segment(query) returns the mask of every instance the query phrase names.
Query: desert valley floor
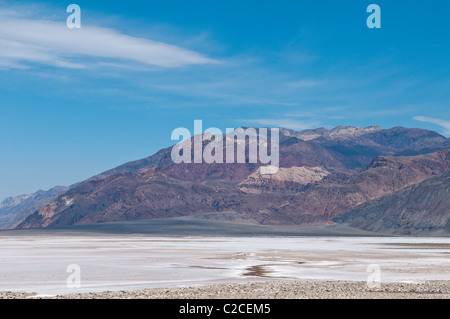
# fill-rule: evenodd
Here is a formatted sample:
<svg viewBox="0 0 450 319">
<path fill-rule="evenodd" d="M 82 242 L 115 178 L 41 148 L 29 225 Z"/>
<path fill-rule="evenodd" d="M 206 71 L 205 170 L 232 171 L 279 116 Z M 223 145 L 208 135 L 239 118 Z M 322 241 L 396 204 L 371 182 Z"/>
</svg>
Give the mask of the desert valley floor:
<svg viewBox="0 0 450 319">
<path fill-rule="evenodd" d="M 44 232 L 37 234 L 0 232 L 0 291 L 6 291 L 35 293 L 39 296 L 109 291 L 119 291 L 136 289 L 198 287 L 207 285 L 270 282 L 321 282 L 328 281 L 365 282 L 372 273 L 374 265 L 380 269 L 381 285 L 394 282 L 408 284 L 437 281 L 449 291 L 450 267 L 450 238 L 392 237 L 293 236 L 163 236 L 136 234 L 73 233 L 67 234 Z M 68 266 L 74 264 L 80 267 L 81 286 L 77 288 L 67 288 Z"/>
</svg>

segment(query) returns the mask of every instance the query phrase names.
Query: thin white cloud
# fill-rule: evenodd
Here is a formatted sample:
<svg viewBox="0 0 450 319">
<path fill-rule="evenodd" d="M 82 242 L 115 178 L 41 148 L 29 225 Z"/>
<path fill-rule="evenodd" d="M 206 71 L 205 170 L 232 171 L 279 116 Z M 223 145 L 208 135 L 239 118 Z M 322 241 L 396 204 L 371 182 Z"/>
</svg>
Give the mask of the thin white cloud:
<svg viewBox="0 0 450 319">
<path fill-rule="evenodd" d="M 297 130 L 302 130 L 315 128 L 320 126 L 322 124 L 317 121 L 306 121 L 291 119 L 251 119 L 247 120 L 239 120 L 242 122 L 251 123 L 255 123 L 260 125 L 264 125 L 290 129 Z"/>
<path fill-rule="evenodd" d="M 218 63 L 218 61 L 207 57 L 203 54 L 174 45 L 125 35 L 113 29 L 92 26 L 82 25 L 81 29 L 69 29 L 64 22 L 57 22 L 46 20 L 36 20 L 28 18 L 17 18 L 10 15 L 0 14 L 0 68 L 23 68 L 35 63 L 67 68 L 82 68 L 92 63 L 118 61 L 125 62 L 131 62 L 160 67 L 180 67 L 190 65 Z"/>
<path fill-rule="evenodd" d="M 426 122 L 434 124 L 441 126 L 444 130 L 444 134 L 445 134 L 448 136 L 450 136 L 450 121 L 434 118 L 422 116 L 416 116 L 412 119 L 419 121 Z"/>
</svg>

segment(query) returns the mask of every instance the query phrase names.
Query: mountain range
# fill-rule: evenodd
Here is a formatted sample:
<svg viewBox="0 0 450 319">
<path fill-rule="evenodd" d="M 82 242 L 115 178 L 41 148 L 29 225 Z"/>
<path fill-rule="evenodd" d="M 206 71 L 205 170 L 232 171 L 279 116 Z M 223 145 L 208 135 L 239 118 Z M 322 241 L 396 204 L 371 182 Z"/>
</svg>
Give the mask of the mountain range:
<svg viewBox="0 0 450 319">
<path fill-rule="evenodd" d="M 21 216 L 21 221 L 7 224 L 18 229 L 52 227 L 184 216 L 212 212 L 235 212 L 244 219 L 264 225 L 324 225 L 342 223 L 361 229 L 383 233 L 402 234 L 450 234 L 448 195 L 450 162 L 450 140 L 437 133 L 428 130 L 397 127 L 386 129 L 376 126 L 361 128 L 347 126 L 334 128 L 330 130 L 323 128 L 298 132 L 280 128 L 280 168 L 275 175 L 260 175 L 261 163 L 224 164 L 190 163 L 175 164 L 171 158 L 171 147 L 163 149 L 150 157 L 125 164 L 95 176 L 57 194 L 53 193 L 44 201 L 26 207 L 22 206 L 9 211 L 5 208 L 3 216 Z"/>
<path fill-rule="evenodd" d="M 0 229 L 11 229 L 16 227 L 30 215 L 42 207 L 51 203 L 59 195 L 69 190 L 69 187 L 61 186 L 57 186 L 47 191 L 40 190 L 34 193 L 21 195 L 13 197 L 9 197 L 0 203 Z"/>
</svg>

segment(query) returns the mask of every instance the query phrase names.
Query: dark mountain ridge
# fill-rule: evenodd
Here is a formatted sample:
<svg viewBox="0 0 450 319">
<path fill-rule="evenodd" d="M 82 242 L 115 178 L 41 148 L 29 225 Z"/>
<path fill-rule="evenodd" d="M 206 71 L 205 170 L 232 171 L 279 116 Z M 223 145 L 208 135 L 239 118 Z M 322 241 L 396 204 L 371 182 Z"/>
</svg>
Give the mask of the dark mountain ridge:
<svg viewBox="0 0 450 319">
<path fill-rule="evenodd" d="M 39 209 L 20 224 L 17 228 L 36 228 L 182 216 L 200 213 L 232 211 L 245 218 L 254 220 L 261 224 L 272 225 L 324 225 L 333 223 L 335 217 L 368 202 L 375 200 L 449 171 L 450 163 L 449 150 L 445 150 L 449 140 L 435 132 L 419 129 L 394 128 L 386 130 L 376 126 L 367 128 L 339 127 L 331 130 L 321 129 L 298 132 L 292 130 L 280 129 L 280 171 L 271 178 L 254 178 L 262 164 L 225 164 L 187 163 L 175 164 L 170 157 L 171 148 L 164 149 L 152 156 L 142 160 L 130 162 L 80 183 L 69 191 L 59 196 L 50 204 Z M 406 152 L 421 154 L 414 156 L 397 156 Z M 440 150 L 429 154 L 423 149 Z"/>
</svg>

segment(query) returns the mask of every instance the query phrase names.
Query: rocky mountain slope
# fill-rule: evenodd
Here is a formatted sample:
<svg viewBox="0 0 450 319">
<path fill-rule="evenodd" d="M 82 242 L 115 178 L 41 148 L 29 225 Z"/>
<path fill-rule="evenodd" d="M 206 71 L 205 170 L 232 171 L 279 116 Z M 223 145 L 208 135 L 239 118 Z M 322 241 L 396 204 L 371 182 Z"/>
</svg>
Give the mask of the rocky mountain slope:
<svg viewBox="0 0 450 319">
<path fill-rule="evenodd" d="M 301 167 L 322 167 L 330 171 L 345 170 L 360 170 L 370 163 L 374 157 L 384 155 L 395 155 L 402 152 L 427 153 L 437 150 L 446 148 L 447 139 L 437 133 L 421 129 L 410 129 L 398 127 L 387 129 L 383 129 L 379 127 L 357 128 L 353 127 L 338 127 L 331 130 L 323 128 L 299 132 L 287 129 L 280 129 L 280 166 L 287 168 L 294 166 Z M 171 160 L 170 149 L 166 149 L 165 153 L 157 152 L 159 162 L 156 166 L 156 170 L 173 177 L 194 182 L 201 182 L 207 180 L 216 180 L 240 183 L 259 168 L 260 164 L 204 164 L 186 163 L 176 164 Z"/>
<path fill-rule="evenodd" d="M 70 188 L 62 186 L 57 186 L 47 191 L 40 190 L 34 193 L 25 195 L 21 195 L 14 197 L 9 197 L 0 203 L 0 229 L 10 229 L 14 228 L 37 210 L 49 204 L 59 195 L 67 191 Z"/>
<path fill-rule="evenodd" d="M 297 224 L 320 225 L 332 223 L 333 218 L 360 205 L 380 198 L 444 173 L 450 169 L 450 150 L 445 150 L 429 153 L 423 149 L 444 149 L 448 140 L 437 133 L 418 129 L 395 128 L 387 130 L 377 127 L 362 128 L 342 127 L 331 130 L 321 129 L 300 132 L 280 129 L 280 157 L 281 167 L 278 173 L 269 177 L 263 177 L 257 173 L 261 164 L 176 164 L 171 161 L 169 147 L 146 159 L 126 164 L 119 168 L 106 172 L 79 184 L 27 218 L 18 228 L 50 227 L 190 215 L 196 213 L 231 211 L 237 212 L 243 217 L 267 225 Z M 414 152 L 422 155 L 410 156 L 396 156 L 406 152 Z"/>
<path fill-rule="evenodd" d="M 352 174 L 334 173 L 327 176 L 321 181 L 312 183 L 305 186 L 298 185 L 294 192 L 286 192 L 290 188 L 285 188 L 281 191 L 276 186 L 268 185 L 269 180 L 259 188 L 253 187 L 263 192 L 258 196 L 250 193 L 242 202 L 240 208 L 252 218 L 264 224 L 322 224 L 330 222 L 332 218 L 359 205 L 392 193 L 404 188 L 421 182 L 427 179 L 444 173 L 450 169 L 450 150 L 445 150 L 429 154 L 412 157 L 377 157 L 362 171 Z"/>
<path fill-rule="evenodd" d="M 356 208 L 335 218 L 334 221 L 340 223 L 345 223 L 351 226 L 370 231 L 406 235 L 414 235 L 427 233 L 440 234 L 450 233 L 450 170 L 442 175 L 428 179 L 418 184 L 416 184 Z"/>
</svg>

